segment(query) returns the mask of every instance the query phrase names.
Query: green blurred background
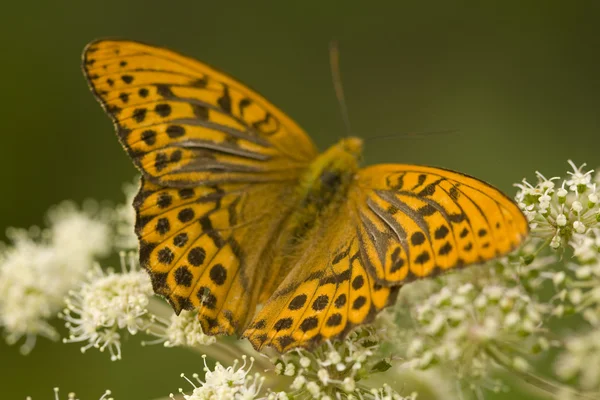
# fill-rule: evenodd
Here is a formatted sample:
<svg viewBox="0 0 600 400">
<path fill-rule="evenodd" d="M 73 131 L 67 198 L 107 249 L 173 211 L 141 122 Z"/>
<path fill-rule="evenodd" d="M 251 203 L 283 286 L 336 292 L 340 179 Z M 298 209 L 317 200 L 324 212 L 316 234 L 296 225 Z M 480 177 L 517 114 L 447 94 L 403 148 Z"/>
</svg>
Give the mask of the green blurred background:
<svg viewBox="0 0 600 400">
<path fill-rule="evenodd" d="M 0 227 L 40 225 L 49 206 L 67 198 L 80 202 L 87 198 L 122 201 L 122 182 L 130 181 L 136 172 L 119 145 L 110 122 L 88 90 L 80 70 L 80 53 L 87 42 L 100 37 L 123 37 L 166 46 L 208 62 L 250 84 L 297 120 L 323 149 L 346 134 L 332 86 L 328 62 L 328 43 L 334 38 L 340 42 L 342 75 L 354 134 L 366 138 L 385 135 L 405 136 L 367 141 L 366 163 L 394 162 L 428 164 L 455 169 L 485 179 L 513 195 L 515 190 L 511 185 L 538 170 L 549 176 L 566 173 L 568 160 L 599 166 L 599 135 L 600 77 L 599 73 L 600 11 L 597 1 L 461 2 L 427 1 L 256 1 L 252 2 L 105 0 L 101 1 L 7 2 L 2 5 L 0 77 L 1 81 L 0 111 L 4 125 L 0 156 L 0 173 L 3 183 L 0 199 Z M 112 363 L 107 355 L 92 351 L 81 356 L 77 345 L 54 344 L 42 339 L 32 354 L 23 358 L 16 348 L 0 344 L 1 398 L 22 399 L 31 394 L 35 400 L 52 399 L 51 388 L 60 385 L 63 395 L 75 390 L 82 399 L 96 399 L 105 388 L 111 388 L 117 400 L 157 398 L 187 386 L 178 376 L 180 372 L 201 372 L 200 358 L 184 350 L 140 349 L 136 339 L 125 345 L 124 360 Z M 456 132 L 440 135 L 406 135 L 415 132 L 434 132 L 443 130 Z M 513 394 L 488 398 L 515 398 Z"/>
</svg>

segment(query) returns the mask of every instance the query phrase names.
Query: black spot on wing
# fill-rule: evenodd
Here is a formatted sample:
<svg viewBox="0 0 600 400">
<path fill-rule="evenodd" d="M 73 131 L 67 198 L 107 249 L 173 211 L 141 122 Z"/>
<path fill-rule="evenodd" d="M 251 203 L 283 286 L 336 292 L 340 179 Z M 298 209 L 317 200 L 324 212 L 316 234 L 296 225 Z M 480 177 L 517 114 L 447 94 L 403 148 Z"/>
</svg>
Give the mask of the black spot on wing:
<svg viewBox="0 0 600 400">
<path fill-rule="evenodd" d="M 227 114 L 231 114 L 232 108 L 231 98 L 228 85 L 223 85 L 223 93 L 221 97 L 217 100 L 217 102 L 222 110 L 226 112 Z"/>
</svg>

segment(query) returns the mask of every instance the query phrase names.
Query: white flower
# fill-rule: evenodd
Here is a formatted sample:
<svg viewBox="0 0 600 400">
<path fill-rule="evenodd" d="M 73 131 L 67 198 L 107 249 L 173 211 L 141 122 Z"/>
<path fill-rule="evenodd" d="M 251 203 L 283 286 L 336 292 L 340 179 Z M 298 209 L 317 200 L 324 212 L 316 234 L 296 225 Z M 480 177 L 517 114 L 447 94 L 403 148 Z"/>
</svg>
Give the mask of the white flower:
<svg viewBox="0 0 600 400">
<path fill-rule="evenodd" d="M 7 251 L 0 265 L 0 324 L 4 329 L 9 343 L 14 343 L 24 336 L 28 339 L 20 349 L 26 354 L 34 347 L 36 335 L 40 335 L 53 339 L 57 339 L 57 333 L 47 321 L 55 316 L 62 306 L 64 296 L 84 275 L 87 266 L 80 263 L 72 263 L 53 247 L 45 244 L 38 244 L 26 237 L 16 238 L 14 247 Z"/>
<path fill-rule="evenodd" d="M 417 400 L 417 393 L 413 392 L 410 396 L 404 397 L 399 394 L 395 391 L 388 385 L 384 384 L 382 388 L 375 389 L 371 389 L 372 400 Z"/>
<path fill-rule="evenodd" d="M 534 186 L 525 180 L 520 184 L 515 185 L 520 189 L 516 196 L 517 202 L 530 223 L 531 235 L 535 237 L 551 240 L 550 245 L 553 249 L 558 249 L 566 245 L 571 239 L 572 233 L 584 233 L 587 229 L 599 226 L 600 206 L 598 198 L 597 184 L 591 182 L 592 170 L 582 172 L 585 164 L 578 168 L 569 160 L 574 172 L 568 172 L 570 179 L 562 181 L 559 189 L 554 189 L 555 185 L 553 181 L 562 179 L 557 176 L 547 180 L 542 174 L 536 173 L 539 182 Z"/>
<path fill-rule="evenodd" d="M 583 206 L 581 202 L 579 201 L 573 201 L 571 205 L 571 210 L 576 214 L 580 213 L 583 209 Z"/>
<path fill-rule="evenodd" d="M 586 165 L 585 163 L 578 167 L 571 160 L 567 160 L 573 169 L 573 172 L 568 172 L 572 179 L 567 180 L 566 183 L 569 187 L 571 191 L 576 192 L 582 192 L 591 187 L 591 182 L 593 170 L 590 170 L 586 172 L 582 172 L 582 170 Z"/>
<path fill-rule="evenodd" d="M 567 194 L 568 196 L 568 191 L 562 187 L 558 189 L 556 193 L 559 199 L 563 199 L 564 200 L 560 200 L 559 203 L 563 203 L 566 198 Z"/>
<path fill-rule="evenodd" d="M 56 331 L 48 322 L 63 306 L 64 296 L 82 280 L 92 265 L 94 257 L 107 254 L 109 247 L 109 228 L 98 215 L 93 202 L 89 205 L 87 211 L 80 211 L 73 204 L 66 202 L 54 208 L 49 213 L 50 228 L 44 232 L 37 228 L 28 231 L 13 229 L 7 233 L 14 246 L 7 246 L 0 256 L 0 326 L 4 328 L 6 339 L 11 345 L 23 337 L 27 339 L 21 347 L 22 352 L 27 353 L 33 349 L 38 335 L 54 339 L 58 338 Z"/>
<path fill-rule="evenodd" d="M 296 376 L 294 380 L 290 386 L 291 389 L 295 390 L 299 390 L 305 385 L 307 381 L 305 377 L 302 375 L 298 375 L 300 376 Z"/>
<path fill-rule="evenodd" d="M 114 213 L 115 227 L 115 233 L 114 242 L 116 249 L 132 250 L 136 249 L 138 245 L 138 240 L 134 230 L 136 214 L 132 204 L 135 196 L 139 188 L 139 177 L 137 177 L 134 183 L 128 183 L 124 185 L 123 189 L 126 198 L 125 203 L 117 206 Z"/>
<path fill-rule="evenodd" d="M 406 354 L 407 360 L 401 364 L 406 368 L 416 368 L 427 369 L 434 365 L 444 365 L 461 379 L 467 379 L 474 387 L 487 386 L 497 361 L 488 355 L 498 351 L 513 356 L 516 361 L 513 367 L 523 367 L 523 360 L 517 358 L 516 348 L 526 351 L 527 346 L 531 348 L 535 342 L 534 333 L 539 333 L 540 312 L 545 310 L 531 299 L 527 293 L 519 287 L 506 286 L 490 279 L 482 279 L 465 284 L 448 282 L 440 290 L 414 306 L 413 313 L 416 330 L 408 344 Z M 440 301 L 440 297 L 454 299 L 458 297 L 465 297 L 459 301 Z M 428 311 L 422 310 L 436 309 L 433 319 Z"/>
<path fill-rule="evenodd" d="M 95 256 L 107 256 L 111 248 L 110 235 L 110 229 L 104 219 L 92 217 L 94 215 L 98 214 L 98 207 L 96 203 L 92 201 L 88 201 L 84 206 L 87 211 L 81 211 L 72 203 L 68 202 L 64 202 L 53 208 L 48 212 L 48 216 L 50 223 L 50 233 L 53 245 L 59 248 L 69 252 L 70 259 L 74 262 L 90 263 Z"/>
<path fill-rule="evenodd" d="M 80 342 L 89 342 L 86 346 L 82 347 L 82 352 L 94 346 L 102 351 L 108 348 L 113 361 L 121 358 L 121 347 L 119 329 L 127 329 L 131 335 L 148 328 L 149 320 L 147 308 L 152 291 L 152 287 L 147 273 L 138 269 L 132 255 L 130 259 L 130 271 L 125 267 L 124 254 L 121 263 L 124 273 L 105 272 L 97 265 L 88 275 L 88 280 L 80 285 L 78 289 L 71 292 L 66 301 L 67 307 L 64 311 L 63 317 L 70 332 L 69 338 L 62 340 L 67 343 Z"/>
<path fill-rule="evenodd" d="M 300 365 L 304 368 L 308 368 L 310 366 L 311 362 L 310 358 L 302 356 L 301 356 L 299 360 Z M 340 359 L 341 361 L 341 358 Z"/>
<path fill-rule="evenodd" d="M 342 383 L 342 387 L 344 391 L 349 393 L 354 392 L 356 388 L 356 384 L 355 380 L 351 377 L 345 377 Z M 322 383 L 326 384 L 325 382 Z"/>
<path fill-rule="evenodd" d="M 283 373 L 294 378 L 290 388 L 294 398 L 339 399 L 373 399 L 373 394 L 363 385 L 357 385 L 358 380 L 386 370 L 391 366 L 380 351 L 385 334 L 383 325 L 389 322 L 384 314 L 376 320 L 375 326 L 368 326 L 362 327 L 350 333 L 345 340 L 327 341 L 312 351 L 299 350 L 283 354 L 275 363 L 277 373 Z"/>
<path fill-rule="evenodd" d="M 67 265 L 63 264 L 57 254 L 51 247 L 34 243 L 26 237 L 16 238 L 15 246 L 6 253 L 0 264 L 0 325 L 4 328 L 6 337 L 9 344 L 15 343 L 23 336 L 27 337 L 27 342 L 20 348 L 22 352 L 27 353 L 34 347 L 37 334 L 52 339 L 57 339 L 57 333 L 47 320 L 53 317 L 62 305 L 62 297 L 74 282 L 62 282 L 60 278 L 63 271 L 70 272 Z"/>
<path fill-rule="evenodd" d="M 596 329 L 580 335 L 569 337 L 566 342 L 565 349 L 554 365 L 557 375 L 565 381 L 576 379 L 583 389 L 596 391 L 600 390 L 600 330 Z"/>
<path fill-rule="evenodd" d="M 107 397 L 111 395 L 111 390 L 106 390 L 105 393 L 97 400 L 115 400 L 111 397 Z M 54 400 L 60 400 L 59 393 L 59 388 L 55 387 L 54 390 Z M 69 393 L 68 396 L 68 400 L 80 400 L 76 397 L 75 393 Z M 30 397 L 27 397 L 26 400 L 34 400 Z"/>
<path fill-rule="evenodd" d="M 199 345 L 210 345 L 216 342 L 216 337 L 204 334 L 199 320 L 197 311 L 192 311 L 182 310 L 179 316 L 172 314 L 168 322 L 156 317 L 152 320 L 156 323 L 146 332 L 159 338 L 160 339 L 150 342 L 144 342 L 148 344 L 164 343 L 165 347 L 187 346 L 191 347 Z"/>
<path fill-rule="evenodd" d="M 584 224 L 580 221 L 574 221 L 573 226 L 575 232 L 580 233 L 580 234 L 585 232 L 586 228 Z"/>
<path fill-rule="evenodd" d="M 329 374 L 327 370 L 323 368 L 322 368 L 317 371 L 317 375 L 319 379 L 322 383 L 323 385 L 327 385 L 329 383 L 330 379 Z"/>
<path fill-rule="evenodd" d="M 574 256 L 578 259 L 580 263 L 584 263 L 591 262 L 599 256 L 600 248 L 600 228 L 594 228 L 584 234 L 578 233 L 574 234 L 569 244 L 574 250 Z"/>
<path fill-rule="evenodd" d="M 251 358 L 248 364 L 246 356 L 242 356 L 243 363 L 240 367 L 238 360 L 235 360 L 233 366 L 225 368 L 218 361 L 212 371 L 208 367 L 206 363 L 206 356 L 203 355 L 205 376 L 204 380 L 200 380 L 198 373 L 193 375 L 195 382 L 182 375 L 194 388 L 191 394 L 186 394 L 181 388 L 179 391 L 185 400 L 245 400 L 258 399 L 265 379 L 259 374 L 249 375 L 255 359 Z M 270 397 L 265 397 L 261 396 L 260 399 L 286 399 L 284 392 L 283 394 L 274 394 Z M 172 394 L 169 396 L 174 399 L 176 397 Z"/>
<path fill-rule="evenodd" d="M 296 369 L 295 365 L 291 363 L 290 363 L 285 366 L 285 371 L 284 369 L 283 375 L 288 376 L 293 376 L 295 375 Z"/>
</svg>

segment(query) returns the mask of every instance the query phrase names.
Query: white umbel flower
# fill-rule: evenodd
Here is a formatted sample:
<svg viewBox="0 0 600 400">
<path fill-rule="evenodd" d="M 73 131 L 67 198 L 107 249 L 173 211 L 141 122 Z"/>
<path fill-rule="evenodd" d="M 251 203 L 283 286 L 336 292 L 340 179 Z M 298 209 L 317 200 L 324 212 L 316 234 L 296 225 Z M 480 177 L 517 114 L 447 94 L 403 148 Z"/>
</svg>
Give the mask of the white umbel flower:
<svg viewBox="0 0 600 400">
<path fill-rule="evenodd" d="M 79 210 L 72 202 L 64 202 L 55 207 L 51 208 L 48 213 L 50 224 L 49 234 L 51 235 L 53 245 L 58 249 L 63 249 L 69 253 L 72 262 L 85 262 L 89 263 L 95 257 L 100 257 L 108 255 L 111 249 L 110 234 L 110 229 L 105 221 L 108 217 L 102 218 L 103 212 L 98 209 L 98 205 L 92 201 L 87 201 L 84 205 L 84 210 Z M 94 215 L 98 215 L 98 217 L 90 217 Z"/>
<path fill-rule="evenodd" d="M 334 399 L 404 399 L 390 388 L 378 389 L 373 392 L 363 385 L 357 382 L 377 372 L 383 372 L 391 366 L 385 356 L 380 352 L 381 346 L 384 341 L 385 329 L 381 327 L 386 321 L 383 314 L 374 326 L 367 326 L 359 328 L 349 334 L 345 340 L 327 341 L 312 351 L 298 350 L 282 354 L 279 359 L 274 360 L 276 373 L 295 378 L 289 388 L 293 391 L 287 394 L 299 398 L 312 398 L 321 400 Z"/>
<path fill-rule="evenodd" d="M 134 231 L 136 214 L 132 204 L 135 196 L 139 188 L 139 178 L 135 178 L 136 183 L 126 183 L 123 188 L 124 193 L 126 198 L 125 203 L 121 204 L 116 207 L 114 212 L 115 230 L 114 244 L 117 249 L 128 250 L 133 250 L 137 249 L 138 243 L 138 239 Z"/>
<path fill-rule="evenodd" d="M 597 185 L 592 179 L 593 170 L 584 171 L 585 164 L 578 167 L 570 160 L 568 161 L 574 171 L 566 172 L 571 178 L 561 181 L 561 177 L 555 177 L 548 179 L 538 172 L 536 174 L 538 181 L 536 185 L 532 185 L 524 179 L 521 184 L 514 185 L 520 189 L 516 196 L 517 203 L 529 220 L 532 236 L 550 240 L 550 246 L 555 249 L 565 247 L 570 240 L 573 234 L 584 234 L 588 229 L 600 226 L 600 205 L 597 201 L 600 195 Z"/>
<path fill-rule="evenodd" d="M 450 366 L 459 378 L 465 379 L 475 386 L 488 386 L 497 361 L 490 354 L 499 353 L 522 366 L 524 360 L 518 355 L 537 345 L 537 338 L 534 334 L 539 332 L 539 327 L 545 307 L 531 299 L 527 293 L 519 287 L 510 287 L 488 280 L 479 280 L 476 287 L 470 282 L 463 284 L 448 284 L 413 308 L 413 317 L 416 324 L 416 333 L 407 348 L 407 360 L 401 365 L 411 369 L 427 369 L 434 365 Z"/>
<path fill-rule="evenodd" d="M 406 397 L 401 396 L 400 394 L 394 391 L 389 385 L 385 384 L 380 388 L 371 390 L 372 400 L 417 400 L 417 393 L 413 392 L 410 396 Z"/>
<path fill-rule="evenodd" d="M 592 390 L 596 391 L 600 390 L 600 330 L 596 329 L 586 333 L 568 338 L 566 342 L 565 349 L 560 356 L 555 364 L 555 370 L 558 376 L 566 381 L 576 379 L 581 387 L 586 390 Z"/>
<path fill-rule="evenodd" d="M 0 256 L 0 325 L 4 330 L 8 343 L 13 344 L 23 337 L 27 339 L 21 347 L 22 352 L 27 353 L 33 349 L 37 336 L 42 336 L 53 339 L 59 338 L 56 332 L 48 322 L 64 306 L 63 297 L 83 279 L 93 263 L 94 257 L 105 255 L 110 247 L 108 227 L 98 215 L 96 207 L 92 204 L 83 212 L 70 203 L 64 203 L 49 211 L 50 227 L 43 231 L 36 227 L 28 231 L 12 229 L 7 234 L 12 242 L 12 246 L 7 246 Z"/>
<path fill-rule="evenodd" d="M 204 334 L 199 320 L 197 311 L 192 311 L 182 310 L 179 315 L 172 314 L 168 321 L 162 319 L 158 317 L 154 318 L 154 323 L 147 333 L 159 338 L 146 344 L 164 343 L 165 347 L 187 346 L 192 347 L 199 345 L 210 345 L 216 342 L 216 337 Z"/>
<path fill-rule="evenodd" d="M 149 298 L 153 293 L 151 283 L 147 273 L 138 269 L 134 260 L 130 258 L 130 271 L 125 268 L 124 254 L 122 257 L 123 273 L 117 273 L 110 271 L 104 272 L 97 264 L 88 275 L 88 280 L 80 285 L 78 289 L 71 292 L 66 301 L 67 307 L 64 311 L 63 317 L 70 332 L 69 338 L 63 341 L 67 343 L 80 342 L 89 342 L 86 346 L 82 347 L 82 352 L 94 346 L 102 351 L 108 348 L 113 361 L 121 358 L 121 336 L 118 330 L 125 329 L 131 334 L 135 334 L 139 331 L 147 329 L 149 322 L 147 306 L 149 302 Z"/>
<path fill-rule="evenodd" d="M 250 375 L 250 371 L 254 363 L 254 359 L 250 357 L 250 361 L 248 364 L 246 355 L 242 356 L 243 362 L 240 366 L 238 360 L 234 361 L 233 366 L 225 367 L 217 361 L 213 371 L 206 365 L 206 356 L 203 356 L 205 366 L 204 369 L 205 373 L 204 380 L 200 379 L 198 374 L 193 375 L 194 382 L 181 374 L 194 388 L 191 394 L 186 394 L 183 389 L 178 389 L 185 400 L 241 400 L 264 399 L 271 398 L 275 399 L 279 398 L 283 399 L 283 396 L 275 397 L 261 396 L 261 391 L 265 378 L 258 374 Z M 169 395 L 174 399 L 174 394 Z"/>
<path fill-rule="evenodd" d="M 112 397 L 108 397 L 112 394 L 110 390 L 106 390 L 104 393 L 98 400 L 114 400 Z M 72 392 L 70 392 L 67 396 L 67 400 L 79 400 L 79 398 L 77 398 L 76 394 Z M 55 387 L 54 390 L 54 400 L 61 400 L 59 393 L 59 388 Z M 26 400 L 33 400 L 33 398 L 31 397 L 26 397 Z"/>
<path fill-rule="evenodd" d="M 9 344 L 15 343 L 24 336 L 28 339 L 21 347 L 21 351 L 26 354 L 33 348 L 38 335 L 57 340 L 58 334 L 47 321 L 54 316 L 63 304 L 63 297 L 74 283 L 70 278 L 82 275 L 80 271 L 71 271 L 68 264 L 64 264 L 58 254 L 49 246 L 36 244 L 24 235 L 15 238 L 15 246 L 4 254 L 4 258 L 0 263 L 0 324 L 4 329 L 4 333 Z M 68 278 L 60 279 L 64 274 Z"/>
</svg>

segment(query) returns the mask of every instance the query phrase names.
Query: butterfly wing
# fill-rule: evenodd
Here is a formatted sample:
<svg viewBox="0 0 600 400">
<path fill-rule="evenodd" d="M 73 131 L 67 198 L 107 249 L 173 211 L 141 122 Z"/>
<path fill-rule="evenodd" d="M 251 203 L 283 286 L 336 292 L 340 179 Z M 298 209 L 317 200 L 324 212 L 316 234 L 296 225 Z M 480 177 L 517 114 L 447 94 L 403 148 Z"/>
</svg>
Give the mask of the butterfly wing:
<svg viewBox="0 0 600 400">
<path fill-rule="evenodd" d="M 392 164 L 372 166 L 359 171 L 358 186 L 362 189 L 357 191 L 359 223 L 358 235 L 362 258 L 371 275 L 382 285 L 393 285 L 436 274 L 454 268 L 482 262 L 507 254 L 521 244 L 529 230 L 527 219 L 513 201 L 497 189 L 482 181 L 457 172 L 431 167 Z"/>
<path fill-rule="evenodd" d="M 293 185 L 277 182 L 256 184 L 225 183 L 184 188 L 167 187 L 154 184 L 142 177 L 142 186 L 133 203 L 137 213 L 136 230 L 140 243 L 140 262 L 151 274 L 154 291 L 166 297 L 178 313 L 183 309 L 199 309 L 200 320 L 205 334 L 232 334 L 241 330 L 252 316 L 261 293 L 269 290 L 269 274 L 259 269 L 281 228 L 282 222 L 290 211 L 288 200 L 294 197 Z"/>
<path fill-rule="evenodd" d="M 261 96 L 235 80 L 207 65 L 169 50 L 130 41 L 102 40 L 89 44 L 83 54 L 83 70 L 93 91 L 115 123 L 119 139 L 142 174 L 141 188 L 134 202 L 137 215 L 136 232 L 140 239 L 140 263 L 150 272 L 155 291 L 167 297 L 176 310 L 199 308 L 200 320 L 206 333 L 213 334 L 239 332 L 251 316 L 267 279 L 257 268 L 295 201 L 295 185 L 299 175 L 316 154 L 315 145 L 298 125 Z"/>
<path fill-rule="evenodd" d="M 353 202 L 349 201 L 338 208 L 335 216 L 320 225 L 314 235 L 307 239 L 306 249 L 311 249 L 302 253 L 289 274 L 253 320 L 243 335 L 248 338 L 254 347 L 258 350 L 270 345 L 281 353 L 298 347 L 310 348 L 326 340 L 344 337 L 355 326 L 369 322 L 385 307 L 394 303 L 399 287 L 386 287 L 377 283 L 369 273 L 361 256 L 356 227 L 358 216 Z"/>
<path fill-rule="evenodd" d="M 307 252 L 259 313 L 244 334 L 257 349 L 270 345 L 282 352 L 297 347 L 309 348 L 325 339 L 342 338 L 355 326 L 368 322 L 383 308 L 393 303 L 400 285 L 418 278 L 429 277 L 450 269 L 484 261 L 507 254 L 521 243 L 528 233 L 528 221 L 514 202 L 499 191 L 486 183 L 471 177 L 443 169 L 410 165 L 378 165 L 361 170 L 349 191 L 347 202 L 339 208 L 335 216 L 325 222 L 315 242 L 308 244 L 311 251 Z"/>
<path fill-rule="evenodd" d="M 261 96 L 230 77 L 205 64 L 170 50 L 125 40 L 100 40 L 87 45 L 83 57 L 83 70 L 93 91 L 115 123 L 120 140 L 135 163 L 149 181 L 158 184 L 184 187 L 206 182 L 234 181 L 260 182 L 284 179 L 294 175 L 318 154 L 311 140 L 295 122 Z"/>
</svg>

